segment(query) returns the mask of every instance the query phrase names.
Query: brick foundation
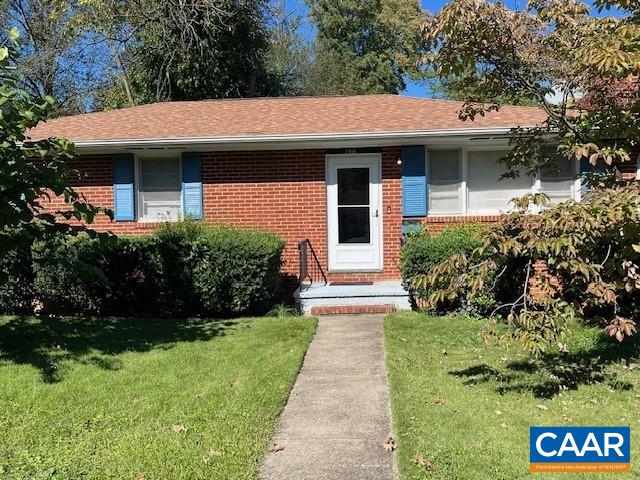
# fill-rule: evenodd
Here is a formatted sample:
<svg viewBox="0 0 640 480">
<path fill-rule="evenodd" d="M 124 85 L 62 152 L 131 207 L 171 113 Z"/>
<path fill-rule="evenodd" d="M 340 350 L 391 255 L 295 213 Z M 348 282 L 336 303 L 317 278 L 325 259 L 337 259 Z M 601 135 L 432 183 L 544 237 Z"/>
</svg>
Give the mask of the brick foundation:
<svg viewBox="0 0 640 480">
<path fill-rule="evenodd" d="M 392 305 L 341 305 L 339 306 L 322 306 L 312 307 L 310 313 L 312 315 L 330 315 L 353 314 L 387 314 L 395 311 L 395 307 Z"/>
</svg>

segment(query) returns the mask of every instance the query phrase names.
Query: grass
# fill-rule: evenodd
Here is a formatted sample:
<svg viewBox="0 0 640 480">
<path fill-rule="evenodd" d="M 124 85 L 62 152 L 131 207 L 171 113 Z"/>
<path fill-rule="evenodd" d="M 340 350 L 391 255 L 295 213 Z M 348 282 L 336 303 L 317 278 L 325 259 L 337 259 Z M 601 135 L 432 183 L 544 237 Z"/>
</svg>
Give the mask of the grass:
<svg viewBox="0 0 640 480">
<path fill-rule="evenodd" d="M 315 320 L 294 317 L 245 319 L 230 321 L 192 320 L 21 318 L 0 317 L 0 479 L 181 479 L 214 478 L 253 479 L 285 402 L 315 328 Z"/>
<path fill-rule="evenodd" d="M 535 361 L 515 346 L 508 350 L 496 345 L 485 345 L 478 334 L 484 325 L 483 321 L 457 317 L 436 318 L 417 313 L 406 312 L 389 315 L 385 321 L 385 337 L 394 426 L 397 436 L 399 468 L 403 479 L 440 479 L 507 480 L 532 478 L 609 478 L 612 474 L 529 474 L 529 427 L 537 425 L 579 426 L 602 425 L 631 425 L 632 474 L 615 474 L 615 478 L 638 478 L 640 463 L 637 447 L 640 443 L 640 340 L 621 345 L 604 337 L 598 329 L 576 325 L 569 341 L 570 353 L 552 352 Z"/>
</svg>

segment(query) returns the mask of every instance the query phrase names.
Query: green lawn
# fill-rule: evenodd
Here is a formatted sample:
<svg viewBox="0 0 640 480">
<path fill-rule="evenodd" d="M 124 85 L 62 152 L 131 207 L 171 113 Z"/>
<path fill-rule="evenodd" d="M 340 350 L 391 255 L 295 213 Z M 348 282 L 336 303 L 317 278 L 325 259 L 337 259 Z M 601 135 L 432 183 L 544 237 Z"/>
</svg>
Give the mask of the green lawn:
<svg viewBox="0 0 640 480">
<path fill-rule="evenodd" d="M 256 478 L 256 471 L 315 329 L 316 321 L 306 318 L 265 318 L 228 321 L 186 320 L 19 318 L 0 317 L 0 478 L 75 479 L 243 479 Z"/>
<path fill-rule="evenodd" d="M 509 351 L 495 345 L 486 346 L 478 335 L 484 321 L 456 317 L 434 318 L 422 314 L 406 312 L 389 315 L 385 322 L 385 338 L 394 424 L 397 437 L 399 466 L 403 479 L 461 479 L 486 480 L 541 478 L 578 479 L 591 478 L 638 478 L 640 469 L 640 340 L 623 347 L 603 337 L 598 329 L 577 327 L 569 342 L 570 354 L 549 354 L 536 362 L 514 346 Z M 529 429 L 533 425 L 630 425 L 632 437 L 632 474 L 533 474 L 528 473 Z"/>
</svg>

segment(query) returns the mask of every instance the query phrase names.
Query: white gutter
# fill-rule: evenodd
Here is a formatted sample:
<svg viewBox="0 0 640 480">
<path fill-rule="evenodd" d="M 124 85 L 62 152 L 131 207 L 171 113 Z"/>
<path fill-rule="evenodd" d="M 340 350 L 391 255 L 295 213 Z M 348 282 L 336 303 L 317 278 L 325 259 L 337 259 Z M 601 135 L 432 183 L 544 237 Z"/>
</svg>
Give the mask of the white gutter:
<svg viewBox="0 0 640 480">
<path fill-rule="evenodd" d="M 230 136 L 204 137 L 186 137 L 137 139 L 89 140 L 78 140 L 73 142 L 78 148 L 120 147 L 136 148 L 171 146 L 219 145 L 228 144 L 259 144 L 299 142 L 315 142 L 373 140 L 412 140 L 433 138 L 458 137 L 463 136 L 467 137 L 491 135 L 508 135 L 513 127 L 491 127 L 489 128 L 477 128 L 401 131 L 364 132 L 272 135 Z"/>
</svg>

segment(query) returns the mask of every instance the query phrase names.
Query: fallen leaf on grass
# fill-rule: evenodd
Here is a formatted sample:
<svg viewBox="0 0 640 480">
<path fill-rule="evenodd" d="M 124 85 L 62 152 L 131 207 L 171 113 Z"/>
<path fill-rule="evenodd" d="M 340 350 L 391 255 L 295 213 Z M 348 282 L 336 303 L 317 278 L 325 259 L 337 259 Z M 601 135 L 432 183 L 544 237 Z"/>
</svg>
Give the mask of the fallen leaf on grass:
<svg viewBox="0 0 640 480">
<path fill-rule="evenodd" d="M 544 405 L 540 404 L 536 405 L 537 408 L 544 411 L 548 410 L 548 407 Z"/>
<path fill-rule="evenodd" d="M 506 423 L 502 423 L 500 426 L 502 427 L 500 428 L 506 429 L 508 427 Z"/>
<path fill-rule="evenodd" d="M 432 403 L 438 405 L 442 404 L 446 401 L 442 398 L 440 397 L 436 397 L 432 399 Z"/>
<path fill-rule="evenodd" d="M 496 410 L 494 413 L 497 415 L 502 415 L 503 412 L 499 410 Z"/>
<path fill-rule="evenodd" d="M 435 470 L 435 465 L 430 461 L 426 459 L 421 455 L 415 455 L 413 459 L 413 462 L 425 468 L 430 471 Z"/>
<path fill-rule="evenodd" d="M 182 433 L 186 432 L 186 427 L 182 424 L 174 424 L 172 427 L 172 431 L 175 433 Z"/>
<path fill-rule="evenodd" d="M 383 444 L 383 449 L 388 451 L 392 451 L 395 450 L 396 446 L 395 440 L 391 437 L 388 437 L 386 441 Z"/>
<path fill-rule="evenodd" d="M 204 458 L 204 462 L 205 464 L 209 464 L 212 460 L 213 458 L 222 456 L 222 452 L 212 449 L 208 452 L 208 455 Z"/>
<path fill-rule="evenodd" d="M 139 473 L 134 476 L 134 480 L 144 480 L 144 475 L 140 473 Z"/>
<path fill-rule="evenodd" d="M 270 452 L 275 453 L 282 451 L 286 448 L 285 447 L 274 443 L 270 448 Z"/>
</svg>

